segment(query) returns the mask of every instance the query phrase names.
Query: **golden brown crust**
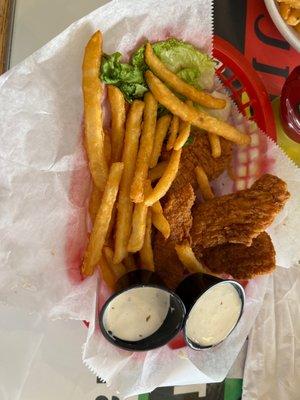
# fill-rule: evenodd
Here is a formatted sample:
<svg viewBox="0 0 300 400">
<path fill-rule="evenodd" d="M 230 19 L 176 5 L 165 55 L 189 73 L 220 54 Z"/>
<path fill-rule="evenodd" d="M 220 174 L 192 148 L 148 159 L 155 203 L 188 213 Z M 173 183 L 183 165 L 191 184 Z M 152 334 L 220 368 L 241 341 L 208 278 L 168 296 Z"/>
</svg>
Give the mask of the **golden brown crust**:
<svg viewBox="0 0 300 400">
<path fill-rule="evenodd" d="M 170 225 L 171 232 L 170 237 L 166 240 L 159 231 L 155 236 L 153 249 L 154 251 L 154 261 L 157 272 L 169 288 L 174 289 L 180 282 L 184 275 L 184 268 L 177 256 L 175 249 L 175 244 L 189 239 L 189 233 L 192 223 L 191 209 L 195 200 L 195 195 L 191 185 L 187 184 L 178 191 L 168 194 L 163 208 L 164 214 Z"/>
<path fill-rule="evenodd" d="M 225 243 L 241 243 L 247 246 L 251 245 L 252 239 L 256 237 L 268 227 L 273 221 L 276 215 L 280 212 L 290 195 L 287 190 L 287 184 L 277 177 L 266 174 L 256 181 L 250 189 L 219 197 L 213 199 L 197 205 L 193 209 L 193 225 L 191 231 L 192 242 L 195 247 L 197 245 L 206 248 L 213 247 Z"/>
<path fill-rule="evenodd" d="M 248 247 L 242 244 L 231 243 L 227 243 L 206 249 L 202 249 L 197 246 L 193 248 L 196 257 L 200 260 L 214 273 L 220 274 L 222 273 L 229 274 L 236 279 L 250 279 L 258 275 L 271 273 L 275 268 L 275 251 L 270 237 L 266 232 L 262 232 L 257 238 L 253 239 L 251 246 Z"/>
<path fill-rule="evenodd" d="M 169 191 L 171 193 L 180 189 L 188 183 L 190 183 L 195 190 L 197 187 L 197 182 L 194 170 L 198 165 L 202 166 L 210 181 L 215 179 L 223 173 L 230 165 L 232 156 L 232 143 L 222 138 L 220 138 L 222 152 L 220 158 L 213 158 L 211 154 L 211 149 L 207 134 L 203 131 L 193 129 L 192 134 L 194 141 L 192 144 L 182 148 L 181 160 L 178 173 Z M 163 158 L 166 158 L 168 154 L 164 153 Z"/>
</svg>

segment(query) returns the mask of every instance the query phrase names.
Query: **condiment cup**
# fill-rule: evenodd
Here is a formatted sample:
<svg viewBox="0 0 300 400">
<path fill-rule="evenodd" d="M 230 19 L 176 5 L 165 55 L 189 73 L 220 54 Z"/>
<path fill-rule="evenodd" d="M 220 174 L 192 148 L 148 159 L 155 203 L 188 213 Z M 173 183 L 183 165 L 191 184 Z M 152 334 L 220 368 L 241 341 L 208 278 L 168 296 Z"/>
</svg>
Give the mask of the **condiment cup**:
<svg viewBox="0 0 300 400">
<path fill-rule="evenodd" d="M 105 303 L 100 312 L 99 319 L 101 332 L 108 341 L 114 345 L 120 348 L 131 351 L 146 351 L 163 346 L 176 336 L 182 328 L 185 315 L 185 307 L 181 299 L 174 293 L 166 288 L 158 276 L 154 273 L 150 271 L 139 269 L 130 272 L 123 276 L 116 284 L 116 291 Z M 152 327 L 147 335 L 148 326 Z"/>
<path fill-rule="evenodd" d="M 185 340 L 188 346 L 196 350 L 200 350 L 213 347 L 224 341 L 236 327 L 242 315 L 245 301 L 245 293 L 243 288 L 236 280 L 223 280 L 217 277 L 201 273 L 195 273 L 186 277 L 178 286 L 175 293 L 181 298 L 186 308 L 186 315 L 183 330 Z M 195 336 L 201 335 L 200 331 L 208 333 L 205 324 L 210 327 L 210 334 L 198 341 L 195 340 Z M 225 295 L 229 295 L 223 305 L 222 299 L 217 303 L 216 299 L 225 291 Z M 198 329 L 191 330 L 191 322 L 199 322 Z M 205 313 L 209 313 L 207 318 L 205 321 Z M 231 285 L 222 287 L 219 285 Z M 191 332 L 196 333 L 191 336 Z M 221 325 L 226 322 L 225 326 Z"/>
</svg>

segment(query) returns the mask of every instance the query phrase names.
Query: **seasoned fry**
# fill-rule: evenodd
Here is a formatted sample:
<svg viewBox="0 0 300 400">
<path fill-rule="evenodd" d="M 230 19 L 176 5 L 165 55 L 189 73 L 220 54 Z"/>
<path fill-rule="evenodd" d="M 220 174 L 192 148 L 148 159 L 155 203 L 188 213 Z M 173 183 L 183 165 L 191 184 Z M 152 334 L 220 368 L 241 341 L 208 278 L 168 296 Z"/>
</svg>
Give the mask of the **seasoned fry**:
<svg viewBox="0 0 300 400">
<path fill-rule="evenodd" d="M 209 181 L 205 172 L 201 166 L 199 166 L 195 168 L 195 171 L 197 180 L 202 196 L 204 200 L 209 200 L 215 197 L 210 186 Z"/>
<path fill-rule="evenodd" d="M 131 200 L 136 203 L 142 202 L 144 199 L 144 188 L 145 184 L 148 174 L 149 164 L 152 152 L 153 146 L 157 112 L 157 102 L 151 93 L 147 92 L 144 97 L 145 106 L 144 110 L 142 134 L 140 140 L 140 145 L 137 157 L 136 164 L 135 173 L 131 187 L 130 196 Z"/>
<path fill-rule="evenodd" d="M 166 161 L 160 161 L 155 167 L 150 170 L 149 171 L 149 179 L 152 181 L 154 181 L 160 178 L 165 170 L 168 164 L 168 162 Z"/>
<path fill-rule="evenodd" d="M 100 191 L 103 191 L 107 179 L 108 169 L 104 151 L 104 134 L 102 126 L 102 110 L 100 106 L 103 91 L 99 76 L 99 71 L 102 54 L 102 36 L 99 30 L 91 38 L 86 46 L 82 68 L 82 86 L 84 101 L 84 116 L 85 138 L 85 145 L 88 159 L 89 167 L 94 183 Z"/>
<path fill-rule="evenodd" d="M 125 130 L 125 121 L 126 117 L 125 106 L 125 100 L 123 95 L 121 91 L 117 87 L 112 85 L 108 85 L 108 97 L 110 105 L 111 111 L 111 131 L 112 153 L 112 162 L 120 161 L 121 160 Z"/>
<path fill-rule="evenodd" d="M 187 140 L 190 134 L 191 128 L 191 124 L 188 122 L 184 121 L 180 121 L 179 133 L 174 145 L 174 150 L 178 150 L 183 147 Z M 193 104 L 189 99 L 186 103 L 187 105 L 192 106 Z"/>
<path fill-rule="evenodd" d="M 127 271 L 135 270 L 136 268 L 136 266 L 133 254 L 129 253 L 128 253 L 127 257 L 123 260 L 123 263 L 126 268 Z"/>
<path fill-rule="evenodd" d="M 98 270 L 100 276 L 105 282 L 110 289 L 113 290 L 115 289 L 115 285 L 116 279 L 114 275 L 107 262 L 106 258 L 102 255 L 99 261 Z"/>
<path fill-rule="evenodd" d="M 135 204 L 132 219 L 132 229 L 127 248 L 127 251 L 133 253 L 138 251 L 142 248 L 144 240 L 146 227 L 147 207 L 144 202 Z"/>
<path fill-rule="evenodd" d="M 221 109 L 225 107 L 226 103 L 223 99 L 215 98 L 208 93 L 202 91 L 197 89 L 184 81 L 166 67 L 154 53 L 151 44 L 147 42 L 145 50 L 145 61 L 153 73 L 157 76 L 177 93 L 181 94 L 195 102 L 209 108 Z"/>
<path fill-rule="evenodd" d="M 163 211 L 161 205 L 159 201 L 158 201 L 153 204 L 151 208 L 152 210 L 152 222 L 155 227 L 161 232 L 165 239 L 167 239 L 170 235 L 170 225 L 168 221 L 163 214 Z"/>
<path fill-rule="evenodd" d="M 175 248 L 177 255 L 181 262 L 188 271 L 192 273 L 200 272 L 201 273 L 207 273 L 207 271 L 203 265 L 198 261 L 191 247 L 187 242 L 183 242 L 182 244 L 177 244 L 176 243 Z"/>
<path fill-rule="evenodd" d="M 173 150 L 168 164 L 162 176 L 150 194 L 146 197 L 145 202 L 146 205 L 151 206 L 157 201 L 164 196 L 170 187 L 175 178 L 178 171 L 182 149 L 177 151 Z"/>
<path fill-rule="evenodd" d="M 112 159 L 111 158 L 111 154 L 112 149 L 111 142 L 110 134 L 109 133 L 105 131 L 104 138 L 104 152 L 106 161 L 108 166 L 112 165 L 111 164 Z"/>
<path fill-rule="evenodd" d="M 288 4 L 284 3 L 280 3 L 279 6 L 279 11 L 281 15 L 284 20 L 287 20 L 290 14 L 291 10 L 291 6 Z"/>
<path fill-rule="evenodd" d="M 135 203 L 134 208 L 132 219 L 132 226 L 131 233 L 128 244 L 127 251 L 133 253 L 138 251 L 142 248 L 144 240 L 146 227 L 147 210 L 148 208 L 143 201 L 142 203 Z M 145 195 L 149 194 L 151 190 L 151 183 L 148 178 L 145 183 Z"/>
<path fill-rule="evenodd" d="M 82 272 L 84 276 L 92 275 L 95 267 L 101 258 L 102 249 L 104 244 L 110 221 L 113 208 L 117 195 L 122 174 L 124 165 L 123 163 L 115 163 L 112 164 L 104 190 L 101 202 L 95 221 L 84 258 L 82 268 Z"/>
<path fill-rule="evenodd" d="M 115 276 L 117 280 L 126 273 L 126 269 L 123 263 L 115 264 L 113 262 L 113 257 L 114 253 L 112 249 L 110 247 L 106 246 L 104 246 L 103 251 L 105 257 L 110 269 L 113 273 Z"/>
<path fill-rule="evenodd" d="M 291 7 L 295 9 L 300 9 L 300 0 L 277 0 L 278 3 L 286 3 Z"/>
<path fill-rule="evenodd" d="M 115 202 L 112 212 L 111 218 L 108 229 L 106 237 L 105 244 L 109 246 L 113 246 L 113 239 L 112 235 L 113 229 L 115 225 L 117 212 L 117 202 Z"/>
<path fill-rule="evenodd" d="M 131 224 L 133 205 L 130 199 L 130 189 L 134 173 L 138 149 L 139 139 L 141 132 L 141 124 L 144 105 L 143 101 L 135 100 L 132 104 L 129 111 L 126 123 L 125 138 L 123 153 L 124 170 L 120 186 L 120 190 L 118 198 L 118 207 L 115 236 L 114 263 L 116 264 L 120 263 L 127 255 L 127 247 L 130 234 Z"/>
<path fill-rule="evenodd" d="M 151 235 L 152 233 L 152 221 L 151 210 L 149 207 L 147 214 L 146 229 L 143 247 L 142 248 L 139 253 L 140 257 L 141 267 L 149 270 L 154 271 L 155 267 L 154 265 L 153 254 Z"/>
<path fill-rule="evenodd" d="M 300 9 L 292 9 L 286 21 L 287 24 L 291 26 L 295 26 L 299 24 L 300 20 Z"/>
<path fill-rule="evenodd" d="M 211 148 L 212 156 L 214 158 L 219 158 L 221 155 L 221 145 L 219 136 L 218 136 L 215 134 L 208 132 L 208 136 Z"/>
<path fill-rule="evenodd" d="M 171 115 L 165 115 L 158 119 L 156 126 L 155 132 L 154 141 L 151 158 L 150 161 L 150 168 L 152 168 L 156 166 L 159 158 L 161 154 L 162 145 L 167 133 L 171 120 Z"/>
<path fill-rule="evenodd" d="M 94 224 L 95 219 L 99 209 L 101 201 L 102 193 L 97 187 L 93 184 L 92 190 L 89 202 L 89 212 L 92 223 Z"/>
<path fill-rule="evenodd" d="M 168 109 L 172 113 L 176 115 L 181 119 L 209 132 L 214 133 L 238 144 L 242 145 L 246 145 L 250 143 L 250 136 L 239 131 L 234 127 L 225 122 L 215 118 L 190 106 L 187 105 L 172 93 L 160 80 L 154 76 L 152 72 L 148 70 L 145 73 L 147 83 L 150 89 L 157 101 Z"/>
<path fill-rule="evenodd" d="M 166 148 L 167 150 L 168 151 L 173 149 L 177 136 L 179 129 L 179 122 L 180 124 L 179 118 L 177 115 L 173 115 L 170 127 L 169 134 L 169 135 Z"/>
</svg>

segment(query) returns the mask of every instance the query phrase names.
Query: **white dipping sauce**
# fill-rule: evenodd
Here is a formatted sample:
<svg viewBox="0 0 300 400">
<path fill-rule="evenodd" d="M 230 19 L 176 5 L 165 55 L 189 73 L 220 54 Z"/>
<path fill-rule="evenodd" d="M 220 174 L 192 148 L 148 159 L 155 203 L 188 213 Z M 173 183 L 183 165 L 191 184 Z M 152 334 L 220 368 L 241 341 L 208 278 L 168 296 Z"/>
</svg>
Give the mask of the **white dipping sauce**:
<svg viewBox="0 0 300 400">
<path fill-rule="evenodd" d="M 168 313 L 170 306 L 170 294 L 158 288 L 146 287 L 141 287 L 128 290 L 115 297 L 108 306 L 104 315 L 104 323 L 105 329 L 114 336 L 120 339 L 128 341 L 138 341 L 149 336 L 158 330 L 163 323 Z"/>
<path fill-rule="evenodd" d="M 209 346 L 218 344 L 227 337 L 236 324 L 241 312 L 242 302 L 238 292 L 232 284 L 224 282 L 212 287 L 203 294 L 197 301 L 190 312 L 186 324 L 186 336 L 192 341 L 202 346 Z"/>
</svg>

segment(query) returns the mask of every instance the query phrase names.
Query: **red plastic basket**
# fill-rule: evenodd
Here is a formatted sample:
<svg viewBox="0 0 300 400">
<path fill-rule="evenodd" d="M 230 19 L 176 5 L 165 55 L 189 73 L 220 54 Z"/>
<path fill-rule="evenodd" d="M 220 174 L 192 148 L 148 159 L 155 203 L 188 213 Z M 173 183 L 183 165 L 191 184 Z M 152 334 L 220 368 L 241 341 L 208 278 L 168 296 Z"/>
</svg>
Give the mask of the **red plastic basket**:
<svg viewBox="0 0 300 400">
<path fill-rule="evenodd" d="M 276 139 L 276 132 L 274 119 L 272 110 L 268 95 L 265 88 L 258 75 L 244 56 L 239 52 L 230 44 L 219 37 L 215 36 L 214 41 L 213 55 L 218 64 L 216 72 L 223 85 L 227 88 L 233 100 L 242 114 L 248 118 L 256 122 L 259 128 L 275 141 Z M 180 333 L 169 343 L 169 348 L 176 349 L 184 347 L 185 343 L 182 332 Z"/>
<path fill-rule="evenodd" d="M 233 100 L 236 104 L 240 112 L 248 118 L 256 122 L 259 128 L 275 141 L 276 139 L 276 132 L 275 123 L 271 106 L 267 92 L 260 78 L 246 58 L 228 42 L 217 36 L 214 36 L 213 45 L 213 57 L 217 60 L 218 64 L 216 72 L 223 85 L 227 88 Z"/>
<path fill-rule="evenodd" d="M 259 128 L 266 133 L 273 139 L 276 140 L 276 129 L 271 106 L 268 95 L 265 88 L 258 75 L 244 56 L 226 41 L 215 35 L 214 40 L 213 56 L 218 63 L 216 72 L 222 83 L 226 87 L 239 110 L 246 117 L 256 122 Z M 171 348 L 176 349 L 185 346 L 184 338 L 180 333 L 169 345 Z M 88 327 L 88 324 L 85 320 L 84 322 Z"/>
</svg>

